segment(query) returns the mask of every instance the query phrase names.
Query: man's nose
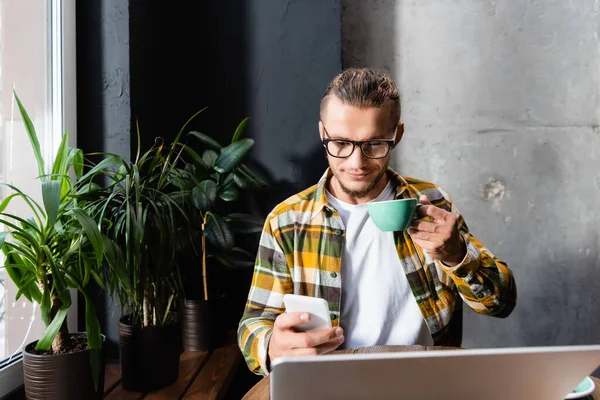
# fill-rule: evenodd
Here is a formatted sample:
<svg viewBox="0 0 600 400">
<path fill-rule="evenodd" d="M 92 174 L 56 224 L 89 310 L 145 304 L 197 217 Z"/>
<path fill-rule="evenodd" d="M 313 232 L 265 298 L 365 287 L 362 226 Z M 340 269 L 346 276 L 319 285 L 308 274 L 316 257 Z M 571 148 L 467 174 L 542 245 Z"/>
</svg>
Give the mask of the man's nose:
<svg viewBox="0 0 600 400">
<path fill-rule="evenodd" d="M 355 147 L 352 153 L 348 158 L 347 162 L 347 166 L 353 169 L 358 169 L 363 168 L 367 161 L 367 159 L 362 152 L 360 146 L 355 146 Z"/>
</svg>

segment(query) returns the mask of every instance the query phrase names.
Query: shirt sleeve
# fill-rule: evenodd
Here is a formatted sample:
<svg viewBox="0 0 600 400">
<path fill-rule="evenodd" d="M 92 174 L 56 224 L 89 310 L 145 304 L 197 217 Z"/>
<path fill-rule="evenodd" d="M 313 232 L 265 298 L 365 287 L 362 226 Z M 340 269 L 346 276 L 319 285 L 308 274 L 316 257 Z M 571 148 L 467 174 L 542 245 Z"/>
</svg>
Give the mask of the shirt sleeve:
<svg viewBox="0 0 600 400">
<path fill-rule="evenodd" d="M 460 295 L 466 304 L 477 313 L 503 318 L 509 316 L 516 305 L 517 295 L 516 285 L 513 274 L 506 264 L 498 259 L 471 234 L 463 217 L 445 192 L 440 189 L 450 206 L 451 211 L 458 219 L 460 233 L 466 245 L 466 254 L 464 258 L 458 265 L 451 267 L 437 261 L 443 270 L 447 273 L 457 286 Z"/>
<path fill-rule="evenodd" d="M 283 298 L 284 294 L 293 292 L 293 285 L 286 257 L 277 239 L 278 234 L 272 227 L 274 219 L 271 215 L 266 222 L 261 237 L 251 285 L 247 301 L 243 315 L 240 321 L 237 334 L 239 347 L 249 368 L 253 373 L 261 375 L 268 375 L 268 347 L 276 317 L 284 312 Z"/>
</svg>

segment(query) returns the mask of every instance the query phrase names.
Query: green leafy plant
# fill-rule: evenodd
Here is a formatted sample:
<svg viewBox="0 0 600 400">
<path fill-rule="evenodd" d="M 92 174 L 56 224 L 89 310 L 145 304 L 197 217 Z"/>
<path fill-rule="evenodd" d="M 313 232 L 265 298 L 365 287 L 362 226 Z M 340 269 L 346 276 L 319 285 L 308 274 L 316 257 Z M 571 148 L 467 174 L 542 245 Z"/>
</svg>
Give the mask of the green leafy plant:
<svg viewBox="0 0 600 400">
<path fill-rule="evenodd" d="M 186 155 L 185 177 L 189 180 L 182 185 L 191 195 L 192 201 L 187 203 L 193 206 L 191 212 L 193 225 L 196 230 L 192 236 L 196 238 L 200 236 L 201 242 L 194 247 L 200 249 L 202 256 L 202 272 L 204 299 L 208 299 L 206 263 L 207 257 L 212 257 L 225 267 L 246 267 L 254 265 L 254 255 L 236 244 L 236 236 L 241 234 L 256 233 L 262 230 L 264 220 L 249 214 L 233 212 L 233 203 L 243 198 L 245 192 L 261 189 L 267 185 L 243 163 L 254 145 L 253 139 L 240 138 L 249 120 L 245 118 L 236 128 L 230 144 L 224 147 L 209 136 L 195 131 L 189 133 L 189 137 L 199 142 L 203 149 L 201 156 L 191 145 L 181 145 Z"/>
<path fill-rule="evenodd" d="M 118 296 L 123 316 L 129 316 L 131 324 L 145 326 L 161 326 L 168 322 L 182 288 L 182 284 L 176 258 L 178 224 L 188 220 L 181 203 L 186 200 L 179 183 L 185 181 L 186 172 L 178 167 L 181 162 L 181 148 L 177 152 L 175 145 L 165 146 L 161 139 L 144 154 L 140 154 L 140 136 L 138 130 L 138 149 L 135 161 L 129 162 L 116 155 L 104 153 L 105 158 L 88 172 L 80 181 L 81 187 L 93 187 L 79 198 L 86 201 L 86 208 L 100 224 L 104 233 L 109 237 L 104 248 L 108 264 L 107 274 L 110 291 Z M 93 183 L 100 175 L 109 181 L 103 188 Z M 181 131 L 173 143 L 178 143 Z M 195 117 L 197 113 L 186 123 L 184 127 Z"/>
<path fill-rule="evenodd" d="M 83 155 L 82 150 L 68 147 L 68 133 L 64 133 L 50 173 L 46 173 L 38 137 L 32 121 L 16 93 L 14 93 L 35 156 L 41 187 L 42 205 L 14 185 L 2 184 L 15 192 L 0 201 L 0 223 L 5 229 L 0 235 L 0 247 L 5 256 L 4 268 L 18 289 L 16 300 L 22 296 L 39 304 L 45 331 L 37 343 L 36 350 L 53 352 L 58 354 L 68 352 L 70 340 L 66 317 L 72 300 L 69 288 L 77 289 L 85 298 L 85 314 L 87 338 L 90 351 L 94 381 L 97 386 L 100 364 L 100 351 L 102 344 L 100 327 L 92 301 L 86 288 L 91 279 L 103 288 L 102 267 L 104 256 L 104 241 L 96 223 L 73 196 L 75 181 L 67 174 L 72 173 L 77 178 L 81 177 L 83 170 Z M 24 201 L 30 212 L 30 216 L 21 216 L 5 212 L 13 201 Z"/>
</svg>

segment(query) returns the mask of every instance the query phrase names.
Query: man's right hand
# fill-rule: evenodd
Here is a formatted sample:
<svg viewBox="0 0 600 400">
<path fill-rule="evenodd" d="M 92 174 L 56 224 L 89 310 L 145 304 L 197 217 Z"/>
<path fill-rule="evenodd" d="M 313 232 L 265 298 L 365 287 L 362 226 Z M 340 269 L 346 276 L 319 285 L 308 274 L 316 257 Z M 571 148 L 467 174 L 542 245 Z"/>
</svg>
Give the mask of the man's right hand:
<svg viewBox="0 0 600 400">
<path fill-rule="evenodd" d="M 280 357 L 285 356 L 295 356 L 324 354 L 333 351 L 344 341 L 343 330 L 340 326 L 322 330 L 307 332 L 298 332 L 294 327 L 310 321 L 310 313 L 293 312 L 280 314 L 275 320 L 273 331 L 270 341 L 268 351 L 268 355 L 271 362 Z"/>
</svg>

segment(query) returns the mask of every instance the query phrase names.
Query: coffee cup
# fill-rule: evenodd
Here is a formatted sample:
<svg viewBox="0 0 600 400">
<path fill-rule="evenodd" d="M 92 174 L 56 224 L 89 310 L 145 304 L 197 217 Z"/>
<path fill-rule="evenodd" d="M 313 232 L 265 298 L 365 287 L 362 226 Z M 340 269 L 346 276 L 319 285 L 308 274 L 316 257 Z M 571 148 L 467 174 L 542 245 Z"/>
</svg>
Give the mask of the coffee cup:
<svg viewBox="0 0 600 400">
<path fill-rule="evenodd" d="M 367 203 L 368 213 L 375 224 L 381 231 L 405 231 L 409 226 L 417 217 L 416 211 L 422 204 L 417 203 L 417 199 L 412 198 L 373 202 Z"/>
</svg>

